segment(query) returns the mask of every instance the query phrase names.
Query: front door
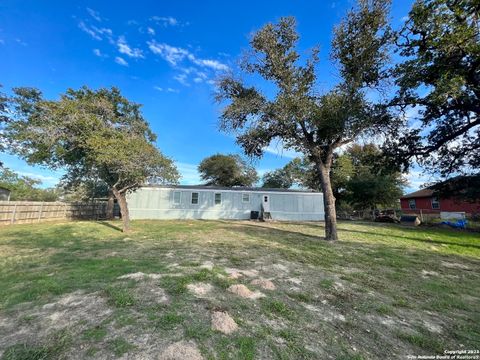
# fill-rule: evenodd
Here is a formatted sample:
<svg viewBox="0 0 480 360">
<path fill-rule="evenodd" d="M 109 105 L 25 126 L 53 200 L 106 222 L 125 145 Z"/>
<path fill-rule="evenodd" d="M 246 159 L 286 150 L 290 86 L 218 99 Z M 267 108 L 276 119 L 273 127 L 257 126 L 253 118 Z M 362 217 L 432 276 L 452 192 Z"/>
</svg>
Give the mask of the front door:
<svg viewBox="0 0 480 360">
<path fill-rule="evenodd" d="M 262 198 L 262 203 L 263 211 L 266 212 L 270 212 L 270 206 L 269 199 L 269 195 L 263 195 Z"/>
</svg>

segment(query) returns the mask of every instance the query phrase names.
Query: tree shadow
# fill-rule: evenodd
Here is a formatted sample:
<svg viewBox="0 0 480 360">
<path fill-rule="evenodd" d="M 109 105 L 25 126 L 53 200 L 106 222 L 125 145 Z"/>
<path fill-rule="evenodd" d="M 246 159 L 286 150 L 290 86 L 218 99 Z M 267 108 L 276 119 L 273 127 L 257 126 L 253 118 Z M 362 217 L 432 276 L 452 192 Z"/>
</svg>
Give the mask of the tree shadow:
<svg viewBox="0 0 480 360">
<path fill-rule="evenodd" d="M 390 234 L 381 234 L 369 231 L 355 230 L 342 228 L 341 230 L 344 232 L 358 233 L 379 236 L 385 236 L 404 240 L 408 240 L 425 243 L 441 245 L 451 245 L 463 247 L 470 248 L 480 249 L 480 245 L 472 244 L 463 242 L 453 241 L 445 241 L 428 239 L 424 239 L 416 237 L 401 236 Z"/>
<path fill-rule="evenodd" d="M 122 232 L 122 228 L 119 227 L 114 225 L 107 221 L 95 221 L 96 224 L 99 224 L 110 228 L 116 230 L 120 232 Z"/>
</svg>

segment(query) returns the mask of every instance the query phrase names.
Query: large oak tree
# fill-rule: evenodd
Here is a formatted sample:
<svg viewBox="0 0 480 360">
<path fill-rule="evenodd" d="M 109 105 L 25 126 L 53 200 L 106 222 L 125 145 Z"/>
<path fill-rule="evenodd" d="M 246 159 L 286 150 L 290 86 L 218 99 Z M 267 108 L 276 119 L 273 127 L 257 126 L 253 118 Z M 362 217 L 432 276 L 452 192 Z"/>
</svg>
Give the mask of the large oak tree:
<svg viewBox="0 0 480 360">
<path fill-rule="evenodd" d="M 386 148 L 406 170 L 414 159 L 435 173 L 445 177 L 459 172 L 477 173 L 480 164 L 480 8 L 478 0 L 416 0 L 403 27 L 398 33 L 397 49 L 402 59 L 392 72 L 399 90 L 391 104 L 399 107 L 408 114 L 413 115 L 413 121 L 407 116 L 402 127 L 396 128 Z"/>
<path fill-rule="evenodd" d="M 201 178 L 207 185 L 224 186 L 228 187 L 235 186 L 252 186 L 258 179 L 258 174 L 254 168 L 238 155 L 232 154 L 215 154 L 202 160 L 198 167 Z"/>
<path fill-rule="evenodd" d="M 118 201 L 122 216 L 124 232 L 129 230 L 129 215 L 126 197 L 127 191 L 132 191 L 147 182 L 176 182 L 178 178 L 177 170 L 170 159 L 161 154 L 154 144 L 156 138 L 140 111 L 140 105 L 129 101 L 115 88 L 94 90 L 84 87 L 78 90 L 69 89 L 57 100 L 45 100 L 39 90 L 28 88 L 20 88 L 14 89 L 15 96 L 10 100 L 13 114 L 6 127 L 6 134 L 10 142 L 9 146 L 12 151 L 21 156 L 30 163 L 65 169 L 64 183 L 74 186 L 91 179 L 98 179 L 108 186 Z"/>
<path fill-rule="evenodd" d="M 331 91 L 319 94 L 316 82 L 316 68 L 318 64 L 318 50 L 313 50 L 309 59 L 302 63 L 296 48 L 299 36 L 295 28 L 295 18 L 281 18 L 277 24 L 268 24 L 254 34 L 250 42 L 251 50 L 241 64 L 241 70 L 248 75 L 258 75 L 276 88 L 273 96 L 268 96 L 257 86 L 250 86 L 242 79 L 234 75 L 227 75 L 219 80 L 217 100 L 225 104 L 221 116 L 221 130 L 236 133 L 237 141 L 248 155 L 261 156 L 265 148 L 275 139 L 281 139 L 286 147 L 302 153 L 314 164 L 317 177 L 324 195 L 325 219 L 325 239 L 337 240 L 335 200 L 330 177 L 331 167 L 335 152 L 338 148 L 353 141 L 359 136 L 380 131 L 390 120 L 385 108 L 368 99 L 367 92 L 380 85 L 382 70 L 388 58 L 387 45 L 391 39 L 387 24 L 388 3 L 380 0 L 364 0 L 348 13 L 345 19 L 335 30 L 331 56 L 338 66 L 340 81 Z"/>
</svg>

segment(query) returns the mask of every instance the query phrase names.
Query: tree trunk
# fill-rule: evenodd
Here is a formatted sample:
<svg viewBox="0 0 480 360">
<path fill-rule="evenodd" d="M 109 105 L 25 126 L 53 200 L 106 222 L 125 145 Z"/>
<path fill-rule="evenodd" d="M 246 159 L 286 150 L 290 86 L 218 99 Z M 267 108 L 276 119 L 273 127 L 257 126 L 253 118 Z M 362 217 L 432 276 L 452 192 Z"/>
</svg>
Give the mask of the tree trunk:
<svg viewBox="0 0 480 360">
<path fill-rule="evenodd" d="M 114 217 L 114 200 L 115 198 L 113 193 L 112 190 L 109 194 L 107 202 L 106 212 L 106 216 L 107 220 L 112 220 Z"/>
<path fill-rule="evenodd" d="M 126 199 L 125 192 L 120 192 L 116 189 L 115 188 L 112 190 L 114 195 L 118 202 L 120 209 L 123 224 L 122 231 L 127 233 L 130 229 L 130 223 L 128 207 Z"/>
<path fill-rule="evenodd" d="M 332 189 L 330 177 L 330 167 L 322 164 L 317 166 L 318 170 L 318 173 L 323 194 L 325 217 L 325 240 L 331 241 L 338 240 L 335 202 L 336 200 Z"/>
</svg>

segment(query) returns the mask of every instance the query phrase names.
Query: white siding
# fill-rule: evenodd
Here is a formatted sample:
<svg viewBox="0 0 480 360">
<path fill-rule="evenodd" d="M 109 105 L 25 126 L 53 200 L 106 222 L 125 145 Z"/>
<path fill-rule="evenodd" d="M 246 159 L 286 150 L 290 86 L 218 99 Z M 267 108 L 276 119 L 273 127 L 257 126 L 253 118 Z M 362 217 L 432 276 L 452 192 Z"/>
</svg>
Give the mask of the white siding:
<svg viewBox="0 0 480 360">
<path fill-rule="evenodd" d="M 228 190 L 195 189 L 166 187 L 143 187 L 127 196 L 131 219 L 250 219 L 250 211 L 260 211 L 262 195 L 269 195 L 270 201 L 270 212 L 274 220 L 315 221 L 324 220 L 323 197 L 321 193 L 261 191 Z M 198 204 L 191 204 L 192 192 L 198 192 Z M 180 204 L 174 204 L 174 192 L 180 192 Z M 220 204 L 215 204 L 215 193 L 221 193 L 222 200 Z M 247 192 L 250 196 L 250 202 L 243 202 L 241 196 Z"/>
</svg>

